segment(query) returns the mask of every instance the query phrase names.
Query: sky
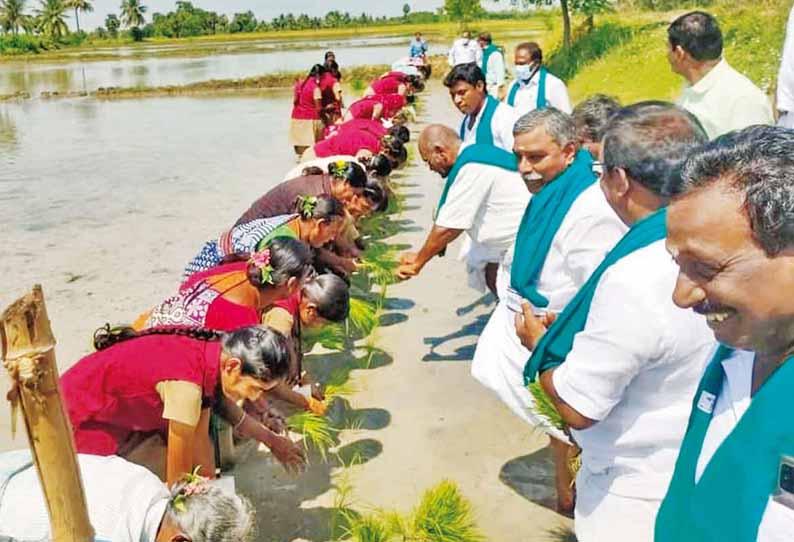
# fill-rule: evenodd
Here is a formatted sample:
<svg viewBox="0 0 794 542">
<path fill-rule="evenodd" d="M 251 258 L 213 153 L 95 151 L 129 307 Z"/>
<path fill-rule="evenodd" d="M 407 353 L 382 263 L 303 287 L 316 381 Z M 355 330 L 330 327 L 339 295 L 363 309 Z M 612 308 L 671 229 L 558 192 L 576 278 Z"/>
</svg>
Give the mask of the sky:
<svg viewBox="0 0 794 542">
<path fill-rule="evenodd" d="M 413 11 L 432 11 L 444 4 L 443 0 L 381 0 L 377 2 L 370 0 L 335 0 L 329 1 L 305 0 L 192 0 L 193 4 L 204 9 L 230 15 L 236 12 L 252 10 L 257 18 L 269 20 L 283 13 L 291 12 L 295 14 L 304 13 L 314 16 L 321 16 L 331 10 L 348 11 L 352 14 L 366 13 L 379 16 L 384 15 L 393 16 L 402 14 L 402 7 L 406 2 L 411 6 Z M 94 13 L 80 14 L 81 27 L 90 30 L 102 25 L 107 14 L 118 13 L 121 0 L 94 0 Z M 146 21 L 151 21 L 151 14 L 158 12 L 165 13 L 174 9 L 176 0 L 141 0 L 147 6 Z M 69 25 L 74 27 L 73 15 L 68 21 Z"/>
</svg>

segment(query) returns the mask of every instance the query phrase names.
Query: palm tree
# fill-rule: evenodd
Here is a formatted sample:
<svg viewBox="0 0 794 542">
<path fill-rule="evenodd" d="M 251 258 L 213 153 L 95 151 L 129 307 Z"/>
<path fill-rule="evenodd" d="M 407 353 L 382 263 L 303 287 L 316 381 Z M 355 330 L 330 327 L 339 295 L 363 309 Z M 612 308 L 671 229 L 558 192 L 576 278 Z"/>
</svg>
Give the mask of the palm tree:
<svg viewBox="0 0 794 542">
<path fill-rule="evenodd" d="M 68 27 L 65 21 L 66 15 L 65 16 L 66 7 L 62 0 L 40 0 L 41 8 L 36 11 L 39 31 L 45 35 L 57 39 L 69 33 Z"/>
<path fill-rule="evenodd" d="M 74 9 L 76 24 L 76 28 L 77 32 L 80 32 L 79 17 L 78 11 L 86 13 L 92 12 L 94 9 L 93 5 L 87 0 L 66 0 L 65 3 L 66 7 Z"/>
<path fill-rule="evenodd" d="M 26 0 L 2 0 L 0 3 L 0 23 L 6 32 L 10 31 L 17 35 L 21 26 L 24 29 L 27 17 L 24 13 L 26 5 Z"/>
<path fill-rule="evenodd" d="M 145 25 L 144 13 L 148 10 L 146 6 L 141 4 L 139 0 L 122 0 L 121 7 L 121 20 L 126 27 L 139 27 Z"/>
</svg>

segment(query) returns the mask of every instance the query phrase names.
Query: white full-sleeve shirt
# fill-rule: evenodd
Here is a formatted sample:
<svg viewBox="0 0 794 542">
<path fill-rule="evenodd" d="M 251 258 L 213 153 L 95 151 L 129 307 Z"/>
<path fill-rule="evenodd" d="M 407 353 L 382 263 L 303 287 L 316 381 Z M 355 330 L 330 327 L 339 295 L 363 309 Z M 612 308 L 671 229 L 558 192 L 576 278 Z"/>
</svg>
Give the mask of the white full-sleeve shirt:
<svg viewBox="0 0 794 542">
<path fill-rule="evenodd" d="M 505 84 L 505 66 L 504 57 L 501 51 L 495 50 L 488 58 L 487 72 L 485 73 L 487 87 L 489 94 L 496 95 L 497 89 Z"/>
<path fill-rule="evenodd" d="M 553 383 L 560 398 L 581 414 L 598 422 L 590 428 L 571 433 L 582 449 L 582 463 L 592 483 L 606 493 L 662 501 L 674 470 L 677 456 L 687 425 L 693 397 L 716 341 L 703 318 L 692 311 L 679 308 L 671 300 L 679 268 L 671 259 L 662 239 L 630 254 L 607 269 L 597 285 L 584 329 L 575 336 L 571 352 L 553 374 Z"/>
<path fill-rule="evenodd" d="M 786 30 L 786 34 L 778 77 L 777 88 L 777 109 L 784 112 L 794 113 L 794 6 L 793 6 L 788 19 Z"/>
<path fill-rule="evenodd" d="M 516 80 L 512 83 L 505 98 L 506 104 L 510 92 L 514 86 L 518 86 L 513 106 L 519 117 L 536 109 L 539 89 L 539 72 L 527 82 Z M 571 114 L 572 108 L 567 88 L 564 82 L 552 74 L 547 72 L 545 90 L 547 105 L 555 108 L 566 113 Z"/>
<path fill-rule="evenodd" d="M 701 122 L 709 138 L 714 138 L 728 132 L 759 124 L 772 124 L 774 120 L 770 101 L 767 96 L 746 77 L 734 69 L 723 59 L 716 65 L 700 80 L 693 86 L 686 85 L 677 104 L 690 112 Z"/>
<path fill-rule="evenodd" d="M 447 228 L 465 230 L 474 242 L 499 250 L 507 250 L 514 243 L 518 228 L 530 198 L 526 185 L 518 172 L 509 171 L 496 166 L 478 163 L 467 163 L 460 169 L 435 220 L 436 225 Z"/>
<path fill-rule="evenodd" d="M 696 472 L 696 481 L 698 481 L 717 450 L 735 428 L 750 406 L 752 399 L 751 391 L 753 374 L 754 352 L 736 350 L 726 359 L 722 361 L 726 379 L 718 396 L 698 461 Z M 770 498 L 760 524 L 756 542 L 791 542 L 794 531 L 794 510 Z"/>
<path fill-rule="evenodd" d="M 453 67 L 460 64 L 465 64 L 475 62 L 480 65 L 482 57 L 482 51 L 476 39 L 472 39 L 458 38 L 453 44 L 448 55 L 448 64 Z"/>
<path fill-rule="evenodd" d="M 95 542 L 154 542 L 156 538 L 170 495 L 165 485 L 153 474 L 145 468 L 115 456 L 104 457 L 80 454 L 78 458 L 85 493 L 89 519 L 95 531 Z M 21 540 L 47 540 L 50 536 L 50 527 L 48 513 L 35 467 L 30 467 L 12 477 L 5 487 L 0 500 L 0 535 Z M 0 468 L 6 459 L 13 456 L 2 454 L 0 458 Z"/>
<path fill-rule="evenodd" d="M 500 102 L 495 109 L 491 122 L 491 129 L 494 146 L 501 148 L 512 153 L 514 141 L 513 128 L 517 119 L 516 111 L 507 104 Z M 476 143 L 476 134 L 480 123 L 486 108 L 486 103 L 480 109 L 472 126 L 469 128 L 469 122 L 470 116 L 466 115 L 463 120 L 463 145 L 461 149 L 469 145 Z"/>
</svg>

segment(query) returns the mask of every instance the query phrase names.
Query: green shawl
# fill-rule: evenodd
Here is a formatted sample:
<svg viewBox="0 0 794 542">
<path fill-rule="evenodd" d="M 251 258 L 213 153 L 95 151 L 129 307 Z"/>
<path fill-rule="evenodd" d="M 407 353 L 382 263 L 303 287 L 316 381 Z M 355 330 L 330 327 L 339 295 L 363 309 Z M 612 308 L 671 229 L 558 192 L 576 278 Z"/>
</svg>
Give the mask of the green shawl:
<svg viewBox="0 0 794 542">
<path fill-rule="evenodd" d="M 537 291 L 536 285 L 553 240 L 562 222 L 578 196 L 597 180 L 592 170 L 592 156 L 586 150 L 579 150 L 572 164 L 556 178 L 543 187 L 539 193 L 533 195 L 521 221 L 516 240 L 514 258 L 511 269 L 511 286 L 534 306 L 540 308 L 548 306 L 548 299 Z"/>
<path fill-rule="evenodd" d="M 472 163 L 476 163 L 495 166 L 511 171 L 517 171 L 517 160 L 515 155 L 492 145 L 475 144 L 465 147 L 459 154 L 447 178 L 437 206 L 437 213 L 446 201 L 449 191 L 461 169 L 467 164 Z"/>
<path fill-rule="evenodd" d="M 536 109 L 543 109 L 547 106 L 546 93 L 546 85 L 547 71 L 545 67 L 541 66 L 535 73 L 539 73 L 538 92 L 536 102 Z M 514 107 L 517 93 L 520 87 L 520 81 L 515 81 L 512 86 L 507 99 L 507 104 Z M 533 75 L 534 77 L 534 72 L 530 78 L 530 81 Z"/>
<path fill-rule="evenodd" d="M 490 43 L 486 48 L 483 49 L 482 56 L 482 60 L 481 69 L 483 74 L 487 76 L 487 69 L 489 57 L 494 53 L 499 51 L 498 47 Z"/>
<path fill-rule="evenodd" d="M 692 411 L 671 482 L 657 517 L 655 529 L 655 542 L 755 542 L 769 498 L 776 492 L 782 455 L 794 456 L 794 356 L 788 358 L 756 393 L 749 407 L 737 425 L 716 451 L 696 484 L 696 469 L 716 401 L 720 394 L 725 378 L 722 362 L 732 355 L 732 349 L 721 345 L 707 368 L 694 398 Z"/>
<path fill-rule="evenodd" d="M 486 100 L 480 121 L 477 127 L 474 144 L 494 145 L 493 137 L 492 124 L 493 115 L 500 102 L 493 97 L 487 94 Z M 460 126 L 459 133 L 460 139 L 464 140 L 466 124 L 470 116 L 466 114 Z"/>
<path fill-rule="evenodd" d="M 634 224 L 624 236 L 608 254 L 547 331 L 534 350 L 524 370 L 525 383 L 533 382 L 538 374 L 563 363 L 572 348 L 575 336 L 584 329 L 594 294 L 602 276 L 611 266 L 630 254 L 666 237 L 666 209 L 661 209 Z"/>
</svg>

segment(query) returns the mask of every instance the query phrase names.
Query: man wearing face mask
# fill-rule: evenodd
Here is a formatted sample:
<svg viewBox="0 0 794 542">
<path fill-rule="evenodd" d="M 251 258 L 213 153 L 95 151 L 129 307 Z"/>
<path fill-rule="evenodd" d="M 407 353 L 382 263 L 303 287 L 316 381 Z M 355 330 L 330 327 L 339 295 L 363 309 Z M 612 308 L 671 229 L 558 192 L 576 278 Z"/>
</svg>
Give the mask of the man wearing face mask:
<svg viewBox="0 0 794 542">
<path fill-rule="evenodd" d="M 447 74 L 443 83 L 449 90 L 450 97 L 458 110 L 465 115 L 459 129 L 459 136 L 465 145 L 475 144 L 492 145 L 509 152 L 513 151 L 513 126 L 517 117 L 514 109 L 488 94 L 485 76 L 480 67 L 474 63 L 457 65 Z"/>
<path fill-rule="evenodd" d="M 655 542 L 779 542 L 791 540 L 794 529 L 794 415 L 794 305 L 790 293 L 794 288 L 794 215 L 791 208 L 794 195 L 794 131 L 778 127 L 754 126 L 720 136 L 692 154 L 684 166 L 682 188 L 668 208 L 667 248 L 680 268 L 672 300 L 679 306 L 701 314 L 721 345 L 714 353 L 691 403 L 692 410 L 671 483 L 656 520 Z"/>
<path fill-rule="evenodd" d="M 573 507 L 572 481 L 567 464 L 568 452 L 567 437 L 535 412 L 532 396 L 524 385 L 523 370 L 531 352 L 523 346 L 516 333 L 515 316 L 522 311 L 522 303 L 530 302 L 533 310 L 545 323 L 547 314 L 561 311 L 573 297 L 625 231 L 626 227 L 610 207 L 599 187 L 592 169 L 593 160 L 589 152 L 578 149 L 574 120 L 569 115 L 553 108 L 531 111 L 519 119 L 514 128 L 515 140 L 514 151 L 518 159 L 518 169 L 533 195 L 520 225 L 513 249 L 505 255 L 497 280 L 499 302 L 479 339 L 472 366 L 472 375 L 485 386 L 493 391 L 522 419 L 550 434 L 557 473 L 558 510 L 569 514 Z"/>
<path fill-rule="evenodd" d="M 529 199 L 529 194 L 518 172 L 514 154 L 490 145 L 470 145 L 464 148 L 460 139 L 451 128 L 438 124 L 428 126 L 419 137 L 419 152 L 430 169 L 447 180 L 438 204 L 433 226 L 419 253 L 407 252 L 402 257 L 398 275 L 405 280 L 417 275 L 429 260 L 465 231 L 472 240 L 465 258 L 471 286 L 483 292 L 487 286 L 496 295 L 496 276 L 499 263 L 514 241 L 519 224 Z"/>
<path fill-rule="evenodd" d="M 543 54 L 538 44 L 534 42 L 527 42 L 518 45 L 515 50 L 514 63 L 514 73 L 515 81 L 510 85 L 505 102 L 515 108 L 519 116 L 539 108 L 552 107 L 569 114 L 572 110 L 566 86 L 560 79 L 549 73 L 543 65 Z"/>
<path fill-rule="evenodd" d="M 482 51 L 477 41 L 472 39 L 470 30 L 465 30 L 460 38 L 453 43 L 448 55 L 448 63 L 452 68 L 460 64 L 466 64 L 474 62 L 479 64 L 482 59 Z"/>
</svg>

